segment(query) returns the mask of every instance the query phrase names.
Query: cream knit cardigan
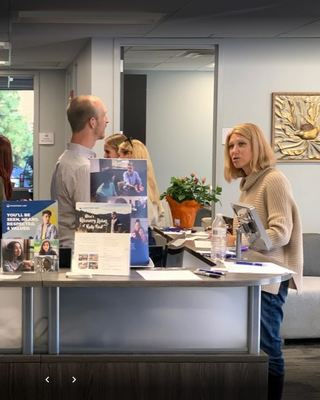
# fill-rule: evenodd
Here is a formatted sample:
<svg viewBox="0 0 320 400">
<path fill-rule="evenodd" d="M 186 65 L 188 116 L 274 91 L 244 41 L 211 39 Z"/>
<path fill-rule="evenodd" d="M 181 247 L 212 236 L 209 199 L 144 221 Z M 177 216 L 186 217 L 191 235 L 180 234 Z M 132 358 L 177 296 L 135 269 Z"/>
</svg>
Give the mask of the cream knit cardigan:
<svg viewBox="0 0 320 400">
<path fill-rule="evenodd" d="M 241 180 L 240 187 L 241 192 L 240 199 L 241 202 L 254 206 L 271 241 L 272 245 L 271 250 L 258 252 L 273 258 L 274 261 L 296 272 L 290 280 L 289 287 L 299 290 L 303 289 L 302 288 L 303 254 L 301 223 L 298 210 L 292 194 L 292 190 L 289 182 L 285 176 L 279 171 L 271 166 L 265 169 L 249 175 Z M 270 293 L 277 294 L 279 289 L 280 284 L 271 284 L 263 287 L 263 290 Z"/>
</svg>

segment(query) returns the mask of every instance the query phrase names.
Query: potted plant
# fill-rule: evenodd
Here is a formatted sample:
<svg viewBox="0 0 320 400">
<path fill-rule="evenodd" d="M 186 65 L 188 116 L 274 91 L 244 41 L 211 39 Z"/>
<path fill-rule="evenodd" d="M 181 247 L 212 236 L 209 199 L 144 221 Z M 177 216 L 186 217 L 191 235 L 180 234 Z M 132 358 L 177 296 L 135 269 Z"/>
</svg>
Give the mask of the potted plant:
<svg viewBox="0 0 320 400">
<path fill-rule="evenodd" d="M 210 185 L 206 184 L 206 178 L 199 179 L 194 173 L 191 173 L 189 177 L 185 176 L 180 178 L 172 177 L 170 181 L 170 185 L 165 192 L 161 193 L 160 199 L 166 198 L 169 204 L 173 219 L 175 225 L 184 228 L 188 228 L 193 227 L 197 211 L 202 207 L 207 206 L 211 206 L 213 201 L 215 203 L 219 201 L 218 196 L 221 196 L 222 188 L 218 186 L 214 190 Z"/>
</svg>

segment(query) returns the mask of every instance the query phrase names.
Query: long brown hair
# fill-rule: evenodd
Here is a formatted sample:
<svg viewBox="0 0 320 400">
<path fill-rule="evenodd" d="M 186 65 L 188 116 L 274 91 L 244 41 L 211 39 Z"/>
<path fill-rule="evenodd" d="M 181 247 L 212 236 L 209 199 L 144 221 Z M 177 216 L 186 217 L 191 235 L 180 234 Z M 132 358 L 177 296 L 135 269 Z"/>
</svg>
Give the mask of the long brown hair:
<svg viewBox="0 0 320 400">
<path fill-rule="evenodd" d="M 12 193 L 12 186 L 10 178 L 12 173 L 13 166 L 12 155 L 12 149 L 11 144 L 8 138 L 0 134 L 0 175 L 3 180 L 6 198 L 10 200 Z"/>
</svg>

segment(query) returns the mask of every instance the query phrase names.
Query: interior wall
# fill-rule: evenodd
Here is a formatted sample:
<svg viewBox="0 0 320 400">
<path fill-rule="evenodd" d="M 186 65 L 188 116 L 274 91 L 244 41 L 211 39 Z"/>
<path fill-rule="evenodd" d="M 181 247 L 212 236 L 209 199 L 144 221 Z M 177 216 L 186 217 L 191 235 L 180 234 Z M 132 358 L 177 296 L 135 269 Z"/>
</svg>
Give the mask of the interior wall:
<svg viewBox="0 0 320 400">
<path fill-rule="evenodd" d="M 38 153 L 37 159 L 34 166 L 37 171 L 35 175 L 35 199 L 50 199 L 50 185 L 52 173 L 58 158 L 65 148 L 66 136 L 66 118 L 65 79 L 65 71 L 41 71 L 38 75 L 38 86 L 39 94 L 37 98 L 39 103 L 38 106 L 39 112 L 38 121 L 35 125 L 38 130 L 35 134 L 35 148 L 36 146 L 35 157 Z M 54 132 L 54 145 L 42 145 L 38 143 L 39 137 L 39 132 Z"/>
<path fill-rule="evenodd" d="M 194 172 L 201 177 L 206 177 L 207 181 L 211 183 L 212 175 L 212 146 L 213 124 L 213 72 L 159 72 L 153 71 L 147 73 L 147 116 L 146 143 L 151 155 L 161 193 L 167 188 L 172 176 L 184 176 Z"/>
<path fill-rule="evenodd" d="M 90 94 L 92 93 L 92 51 L 91 40 L 86 45 L 81 51 L 76 59 L 73 63 L 74 68 L 73 73 L 76 76 L 73 76 L 72 83 L 74 86 L 73 88 L 75 95 Z"/>
<path fill-rule="evenodd" d="M 232 40 L 221 40 L 220 47 L 220 54 L 218 96 L 218 131 L 216 161 L 217 183 L 223 187 L 222 205 L 221 210 L 225 215 L 232 215 L 230 202 L 237 200 L 239 196 L 239 181 L 229 184 L 224 181 L 223 174 L 223 147 L 221 138 L 222 128 L 227 128 L 241 122 L 252 122 L 257 124 L 262 128 L 269 140 L 271 140 L 271 92 L 319 92 L 320 80 L 319 68 L 320 62 L 320 41 L 316 39 Z M 300 210 L 304 232 L 319 232 L 320 222 L 320 216 L 315 207 L 318 202 L 320 191 L 319 187 L 316 183 L 319 175 L 319 163 L 291 163 L 278 163 L 278 167 L 288 178 L 293 188 L 294 195 Z"/>
<path fill-rule="evenodd" d="M 92 39 L 91 41 L 92 53 L 91 66 L 92 74 L 91 94 L 100 97 L 107 107 L 109 122 L 106 129 L 106 136 L 114 132 L 114 119 L 115 121 L 114 112 L 114 85 L 115 75 L 119 80 L 120 74 L 120 58 L 119 61 L 119 70 L 114 71 L 114 39 Z M 98 157 L 103 158 L 104 152 L 104 140 L 98 141 L 93 149 L 96 153 Z"/>
</svg>

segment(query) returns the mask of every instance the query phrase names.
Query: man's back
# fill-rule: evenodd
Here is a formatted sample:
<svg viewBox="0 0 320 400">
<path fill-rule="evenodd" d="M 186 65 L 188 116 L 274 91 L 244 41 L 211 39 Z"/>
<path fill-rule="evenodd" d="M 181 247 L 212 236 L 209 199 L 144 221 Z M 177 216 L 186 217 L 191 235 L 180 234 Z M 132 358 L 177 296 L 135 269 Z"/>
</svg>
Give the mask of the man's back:
<svg viewBox="0 0 320 400">
<path fill-rule="evenodd" d="M 56 165 L 56 168 L 52 177 L 51 186 L 51 198 L 58 201 L 59 225 L 59 233 L 60 245 L 63 247 L 73 247 L 73 243 L 75 227 L 75 208 L 76 202 L 86 202 L 90 201 L 90 165 L 89 158 L 93 158 L 94 154 L 90 149 L 87 149 L 82 146 L 70 143 L 67 150 L 61 155 Z"/>
</svg>

